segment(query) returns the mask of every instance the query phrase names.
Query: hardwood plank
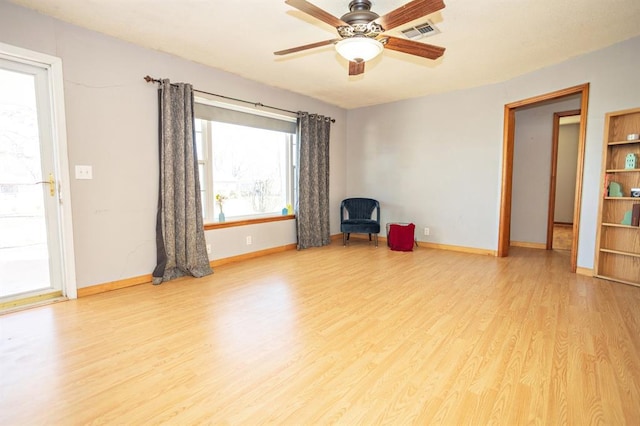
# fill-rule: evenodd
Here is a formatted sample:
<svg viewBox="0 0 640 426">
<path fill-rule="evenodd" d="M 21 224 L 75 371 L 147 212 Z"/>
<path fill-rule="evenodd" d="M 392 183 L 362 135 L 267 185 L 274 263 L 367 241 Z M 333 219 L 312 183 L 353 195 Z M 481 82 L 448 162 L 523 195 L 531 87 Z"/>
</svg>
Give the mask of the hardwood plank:
<svg viewBox="0 0 640 426">
<path fill-rule="evenodd" d="M 168 424 L 321 424 L 330 423 L 353 424 L 633 424 L 640 416 L 640 288 L 569 273 L 569 253 L 513 247 L 507 259 L 420 247 L 411 252 L 397 252 L 365 243 L 344 247 L 338 242 L 327 247 L 277 253 L 218 266 L 214 275 L 200 279 L 182 278 L 157 286 L 139 285 L 0 316 L 0 424 Z"/>
</svg>

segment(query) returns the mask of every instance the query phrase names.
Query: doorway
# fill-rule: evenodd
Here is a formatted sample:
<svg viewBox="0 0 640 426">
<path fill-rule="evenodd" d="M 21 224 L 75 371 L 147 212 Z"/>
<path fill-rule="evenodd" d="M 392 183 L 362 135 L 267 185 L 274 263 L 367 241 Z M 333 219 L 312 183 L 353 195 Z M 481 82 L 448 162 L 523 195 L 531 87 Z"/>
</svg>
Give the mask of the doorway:
<svg viewBox="0 0 640 426">
<path fill-rule="evenodd" d="M 550 182 L 549 193 L 549 205 L 547 219 L 547 231 L 546 250 L 571 250 L 573 239 L 573 222 L 576 178 L 579 140 L 580 110 L 572 110 L 553 113 L 553 127 Z"/>
<path fill-rule="evenodd" d="M 71 217 L 64 131 L 64 117 L 61 100 L 61 65 L 58 59 L 6 45 L 0 44 L 0 270 L 0 308 L 5 309 L 61 296 L 76 298 L 71 227 Z M 61 193 L 66 195 L 64 202 Z"/>
<path fill-rule="evenodd" d="M 579 94 L 581 99 L 580 106 L 580 118 L 579 141 L 574 206 L 571 249 L 571 271 L 575 272 L 577 268 L 577 250 L 579 237 L 580 215 L 584 161 L 584 151 L 586 132 L 586 122 L 589 88 L 589 83 L 577 86 L 507 104 L 504 108 L 504 126 L 503 141 L 502 182 L 498 244 L 497 254 L 501 257 L 508 257 L 511 234 L 511 220 L 513 180 L 513 166 L 515 131 L 515 114 L 517 109 L 531 106 L 573 95 Z"/>
</svg>

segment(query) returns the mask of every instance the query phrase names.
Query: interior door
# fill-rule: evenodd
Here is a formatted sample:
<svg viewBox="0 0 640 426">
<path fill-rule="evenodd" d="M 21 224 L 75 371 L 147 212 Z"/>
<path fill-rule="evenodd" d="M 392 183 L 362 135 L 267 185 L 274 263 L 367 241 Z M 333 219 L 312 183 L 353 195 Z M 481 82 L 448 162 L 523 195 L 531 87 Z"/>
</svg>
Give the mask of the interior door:
<svg viewBox="0 0 640 426">
<path fill-rule="evenodd" d="M 59 214 L 58 181 L 55 158 L 56 150 L 52 135 L 53 116 L 47 66 L 0 58 L 0 272 L 0 303 L 19 299 L 49 296 L 54 297 L 62 294 L 62 275 L 61 224 Z"/>
</svg>

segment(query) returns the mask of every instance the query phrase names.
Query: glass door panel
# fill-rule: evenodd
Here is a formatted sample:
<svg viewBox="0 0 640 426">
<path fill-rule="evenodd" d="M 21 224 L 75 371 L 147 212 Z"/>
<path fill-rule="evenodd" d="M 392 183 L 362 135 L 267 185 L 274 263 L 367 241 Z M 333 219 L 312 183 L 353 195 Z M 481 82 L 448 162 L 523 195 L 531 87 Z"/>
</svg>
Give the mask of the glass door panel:
<svg viewBox="0 0 640 426">
<path fill-rule="evenodd" d="M 47 104 L 46 69 L 0 59 L 0 301 L 20 297 L 29 297 L 40 294 L 60 290 L 60 282 L 50 271 L 57 269 L 52 263 L 51 251 L 56 252 L 57 242 L 56 212 L 57 206 L 56 181 L 53 168 L 52 149 L 50 145 L 50 114 Z"/>
</svg>

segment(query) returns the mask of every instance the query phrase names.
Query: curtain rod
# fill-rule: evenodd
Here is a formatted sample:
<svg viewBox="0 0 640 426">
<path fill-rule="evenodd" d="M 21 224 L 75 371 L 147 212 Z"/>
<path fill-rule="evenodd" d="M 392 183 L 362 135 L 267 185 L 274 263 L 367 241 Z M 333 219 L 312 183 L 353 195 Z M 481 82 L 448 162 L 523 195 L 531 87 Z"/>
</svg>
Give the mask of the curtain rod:
<svg viewBox="0 0 640 426">
<path fill-rule="evenodd" d="M 299 116 L 300 112 L 293 111 L 272 106 L 263 104 L 258 102 L 253 102 L 227 96 L 204 91 L 195 89 L 192 90 L 195 92 L 205 94 L 230 100 L 252 105 L 255 107 L 262 107 L 289 113 Z M 153 78 L 148 75 L 144 77 L 145 81 L 149 83 L 160 83 L 163 82 L 159 79 Z M 330 119 L 331 123 L 335 123 L 335 119 Z"/>
</svg>

